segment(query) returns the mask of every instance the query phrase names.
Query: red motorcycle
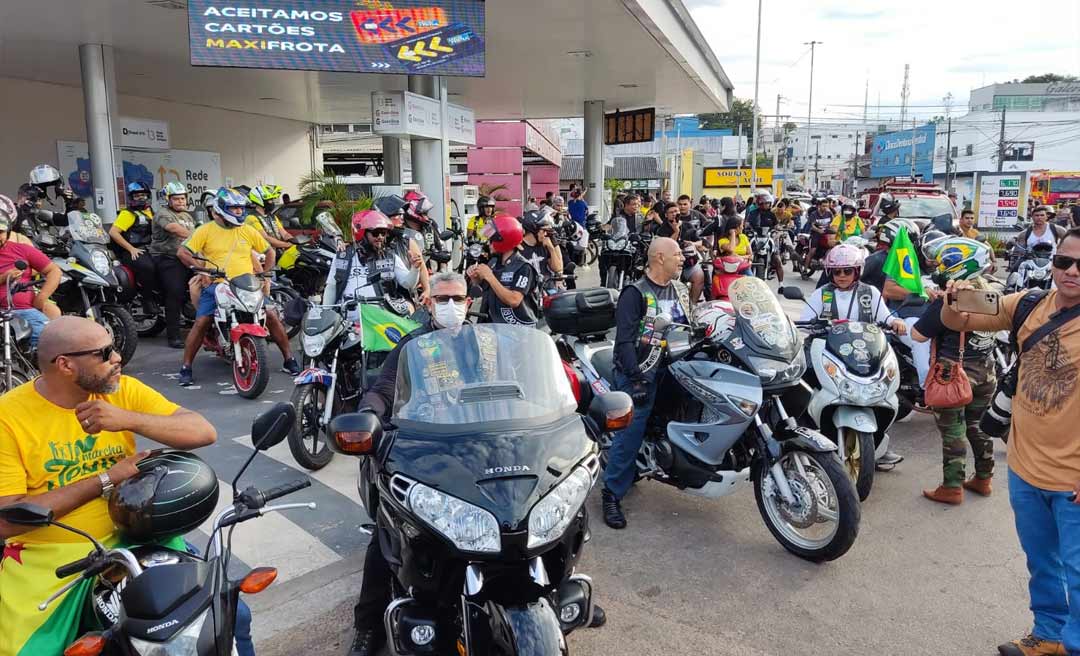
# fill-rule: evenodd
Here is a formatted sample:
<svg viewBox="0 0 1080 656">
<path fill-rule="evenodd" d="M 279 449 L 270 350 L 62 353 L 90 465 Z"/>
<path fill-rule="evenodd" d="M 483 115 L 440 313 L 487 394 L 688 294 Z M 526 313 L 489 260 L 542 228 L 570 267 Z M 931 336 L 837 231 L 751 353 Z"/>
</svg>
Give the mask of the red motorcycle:
<svg viewBox="0 0 1080 656">
<path fill-rule="evenodd" d="M 713 260 L 713 271 L 711 289 L 711 300 L 728 300 L 728 289 L 733 282 L 739 278 L 744 276 L 751 267 L 751 263 L 744 258 L 736 255 L 727 255 Z"/>
<path fill-rule="evenodd" d="M 269 277 L 272 273 L 244 274 L 215 286 L 216 309 L 212 326 L 204 339 L 203 348 L 232 364 L 234 383 L 238 394 L 244 398 L 255 399 L 263 392 L 269 381 L 269 367 L 267 353 L 267 341 L 269 334 L 265 324 L 265 300 L 263 279 Z M 205 273 L 215 278 L 222 278 L 226 275 L 221 270 L 197 268 L 193 271 Z"/>
</svg>

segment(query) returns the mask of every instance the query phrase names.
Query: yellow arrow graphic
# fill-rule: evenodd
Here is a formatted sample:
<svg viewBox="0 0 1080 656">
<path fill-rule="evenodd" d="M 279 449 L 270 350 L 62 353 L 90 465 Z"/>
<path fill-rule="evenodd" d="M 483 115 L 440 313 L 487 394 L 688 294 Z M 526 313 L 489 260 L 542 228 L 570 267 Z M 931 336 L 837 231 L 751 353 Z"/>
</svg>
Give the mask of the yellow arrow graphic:
<svg viewBox="0 0 1080 656">
<path fill-rule="evenodd" d="M 437 36 L 431 38 L 429 46 L 431 50 L 447 53 L 453 52 L 453 48 L 441 45 L 441 37 Z"/>
<path fill-rule="evenodd" d="M 420 57 L 415 52 L 403 44 L 396 55 L 400 59 L 416 62 L 422 61 Z M 422 45 L 421 41 L 420 45 Z M 418 47 L 417 51 L 419 51 Z"/>
<path fill-rule="evenodd" d="M 437 57 L 438 53 L 430 51 L 425 49 L 425 41 L 421 41 L 416 42 L 415 48 L 415 52 L 417 55 L 421 55 L 433 58 Z"/>
</svg>

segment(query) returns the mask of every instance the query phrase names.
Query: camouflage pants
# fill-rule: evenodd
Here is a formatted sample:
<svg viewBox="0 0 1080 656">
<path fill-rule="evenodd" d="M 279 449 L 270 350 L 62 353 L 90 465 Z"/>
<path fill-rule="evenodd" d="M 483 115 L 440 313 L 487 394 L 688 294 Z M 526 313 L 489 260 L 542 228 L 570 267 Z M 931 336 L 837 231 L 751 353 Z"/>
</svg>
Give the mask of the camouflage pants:
<svg viewBox="0 0 1080 656">
<path fill-rule="evenodd" d="M 995 391 L 996 381 L 992 362 L 988 360 L 969 361 L 964 362 L 964 369 L 969 379 L 973 394 L 973 401 L 963 408 L 935 410 L 936 422 L 942 437 L 943 471 L 943 486 L 960 488 L 965 479 L 966 442 L 970 442 L 975 464 L 975 475 L 981 479 L 989 479 L 993 476 L 994 460 L 992 439 L 979 430 L 978 424 Z"/>
</svg>

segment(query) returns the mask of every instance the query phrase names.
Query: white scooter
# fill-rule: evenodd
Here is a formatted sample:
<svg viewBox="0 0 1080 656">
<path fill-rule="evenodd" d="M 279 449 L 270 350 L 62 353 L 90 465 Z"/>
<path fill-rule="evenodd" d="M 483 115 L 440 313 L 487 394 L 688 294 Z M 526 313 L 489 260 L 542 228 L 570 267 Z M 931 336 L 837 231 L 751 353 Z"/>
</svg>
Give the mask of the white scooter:
<svg viewBox="0 0 1080 656">
<path fill-rule="evenodd" d="M 897 418 L 900 380 L 898 361 L 886 337 L 886 329 L 875 324 L 855 321 L 815 319 L 807 322 L 796 322 L 797 326 L 807 331 L 808 355 L 808 369 L 804 379 L 813 390 L 806 414 L 800 419 L 813 421 L 813 426 L 838 445 L 841 459 L 854 483 L 861 502 L 869 496 L 873 482 L 876 460 L 887 452 L 889 445 L 887 430 Z M 784 287 L 783 296 L 793 300 L 806 300 L 798 287 Z"/>
</svg>

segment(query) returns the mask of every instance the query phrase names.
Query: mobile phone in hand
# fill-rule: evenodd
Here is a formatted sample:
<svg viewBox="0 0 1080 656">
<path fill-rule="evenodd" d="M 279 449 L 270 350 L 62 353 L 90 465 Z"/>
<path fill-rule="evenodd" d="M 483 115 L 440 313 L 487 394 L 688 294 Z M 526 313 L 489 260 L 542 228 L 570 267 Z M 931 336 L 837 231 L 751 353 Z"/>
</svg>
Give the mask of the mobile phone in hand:
<svg viewBox="0 0 1080 656">
<path fill-rule="evenodd" d="M 952 309 L 958 312 L 965 312 L 975 314 L 995 316 L 1000 313 L 1000 293 L 993 290 L 962 289 L 948 292 L 947 301 Z"/>
</svg>

